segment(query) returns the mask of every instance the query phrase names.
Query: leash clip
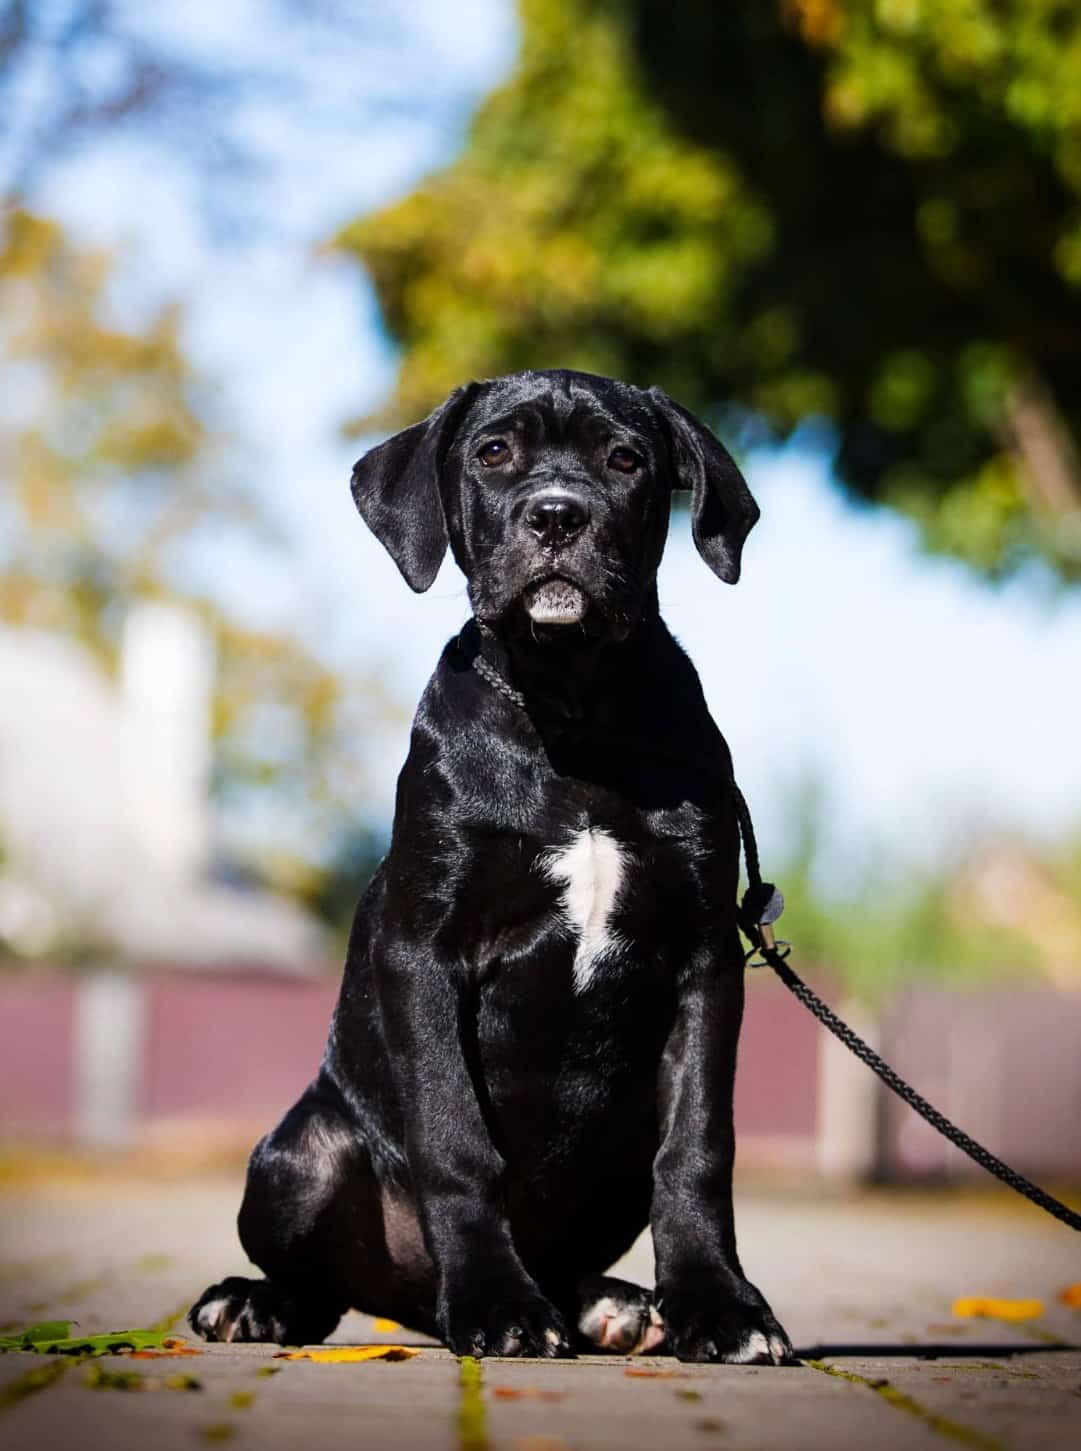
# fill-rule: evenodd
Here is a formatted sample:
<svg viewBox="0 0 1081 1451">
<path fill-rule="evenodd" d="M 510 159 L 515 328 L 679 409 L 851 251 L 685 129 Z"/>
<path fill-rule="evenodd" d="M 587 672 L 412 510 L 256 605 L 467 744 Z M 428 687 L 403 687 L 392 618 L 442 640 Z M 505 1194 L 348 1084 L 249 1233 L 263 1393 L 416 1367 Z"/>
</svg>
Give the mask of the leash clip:
<svg viewBox="0 0 1081 1451">
<path fill-rule="evenodd" d="M 776 938 L 770 923 L 759 923 L 753 938 L 755 944 L 745 955 L 745 966 L 755 968 L 771 965 L 766 955 L 756 956 L 756 953 L 769 953 L 782 961 L 790 955 L 792 948 L 788 941 Z"/>
<path fill-rule="evenodd" d="M 745 964 L 750 967 L 769 966 L 768 953 L 783 960 L 791 953 L 791 944 L 775 937 L 773 924 L 782 914 L 784 907 L 784 896 L 773 883 L 758 881 L 749 887 L 743 897 L 738 914 L 740 928 L 753 945 L 745 957 Z"/>
</svg>

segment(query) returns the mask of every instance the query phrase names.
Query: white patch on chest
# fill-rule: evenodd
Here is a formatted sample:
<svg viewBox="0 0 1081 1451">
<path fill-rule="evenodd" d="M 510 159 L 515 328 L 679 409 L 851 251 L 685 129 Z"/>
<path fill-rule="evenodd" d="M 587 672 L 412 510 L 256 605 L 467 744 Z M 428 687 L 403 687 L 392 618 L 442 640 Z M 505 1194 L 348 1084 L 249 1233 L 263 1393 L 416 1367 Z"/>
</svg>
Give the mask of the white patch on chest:
<svg viewBox="0 0 1081 1451">
<path fill-rule="evenodd" d="M 609 931 L 609 922 L 621 888 L 625 864 L 625 852 L 614 839 L 603 831 L 591 828 L 579 832 L 568 846 L 545 853 L 542 859 L 542 870 L 551 880 L 565 884 L 560 907 L 568 925 L 578 934 L 578 944 L 573 966 L 575 991 L 582 992 L 589 986 L 595 966 L 610 949 L 621 945 L 619 937 Z"/>
</svg>

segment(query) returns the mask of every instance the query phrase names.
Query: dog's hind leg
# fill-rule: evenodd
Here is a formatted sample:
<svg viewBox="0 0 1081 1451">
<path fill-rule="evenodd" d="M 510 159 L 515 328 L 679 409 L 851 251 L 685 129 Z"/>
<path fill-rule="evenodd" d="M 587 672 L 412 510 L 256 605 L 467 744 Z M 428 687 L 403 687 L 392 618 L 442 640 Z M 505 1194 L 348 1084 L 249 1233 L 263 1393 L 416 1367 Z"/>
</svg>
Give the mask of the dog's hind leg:
<svg viewBox="0 0 1081 1451">
<path fill-rule="evenodd" d="M 577 1308 L 570 1317 L 589 1348 L 624 1354 L 639 1354 L 657 1350 L 665 1339 L 664 1324 L 650 1291 L 626 1281 L 605 1275 L 594 1275 L 583 1279 L 577 1288 Z"/>
<path fill-rule="evenodd" d="M 239 1221 L 240 1240 L 248 1256 L 267 1276 L 261 1280 L 230 1277 L 208 1288 L 188 1313 L 189 1323 L 204 1339 L 222 1341 L 273 1341 L 284 1344 L 318 1343 L 331 1333 L 350 1303 L 350 1270 L 364 1249 L 364 1205 L 378 1198 L 363 1142 L 341 1109 L 317 1086 L 312 1087 L 252 1153 Z"/>
</svg>

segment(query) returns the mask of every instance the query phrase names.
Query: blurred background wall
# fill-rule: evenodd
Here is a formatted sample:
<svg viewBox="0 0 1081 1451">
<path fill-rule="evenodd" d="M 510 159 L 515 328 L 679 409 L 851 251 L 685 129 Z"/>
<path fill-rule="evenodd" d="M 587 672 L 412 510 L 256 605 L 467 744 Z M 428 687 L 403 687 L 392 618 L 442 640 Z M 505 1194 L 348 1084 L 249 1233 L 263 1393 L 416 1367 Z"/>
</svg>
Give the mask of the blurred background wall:
<svg viewBox="0 0 1081 1451">
<path fill-rule="evenodd" d="M 520 0 L 203 3 L 164 10 L 111 0 L 0 0 L 0 1142 L 18 1146 L 235 1149 L 266 1128 L 317 1068 L 352 908 L 384 845 L 412 707 L 441 645 L 467 615 L 463 584 L 449 565 L 427 597 L 412 598 L 355 515 L 347 489 L 351 461 L 391 428 L 420 417 L 461 380 L 528 366 L 573 366 L 661 385 L 709 419 L 738 452 L 763 508 L 739 589 L 725 591 L 697 562 L 678 511 L 660 585 L 666 618 L 695 659 L 759 824 L 764 859 L 785 890 L 796 956 L 943 1109 L 1029 1172 L 1081 1177 L 1081 13 L 1058 0 L 739 0 Z M 958 1159 L 890 1105 L 773 985 L 753 983 L 740 1075 L 741 1154 L 748 1166 L 832 1175 L 957 1173 Z"/>
</svg>

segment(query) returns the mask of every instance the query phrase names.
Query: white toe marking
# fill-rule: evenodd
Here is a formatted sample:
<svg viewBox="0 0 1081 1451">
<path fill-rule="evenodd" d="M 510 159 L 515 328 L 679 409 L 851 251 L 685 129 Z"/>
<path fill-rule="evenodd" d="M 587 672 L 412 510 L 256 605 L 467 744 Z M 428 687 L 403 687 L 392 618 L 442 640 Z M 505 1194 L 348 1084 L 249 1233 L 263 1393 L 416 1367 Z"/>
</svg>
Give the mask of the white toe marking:
<svg viewBox="0 0 1081 1451">
<path fill-rule="evenodd" d="M 554 1347 L 560 1343 L 561 1339 L 559 1332 L 552 1328 L 545 1330 L 545 1338 L 548 1343 Z"/>
<path fill-rule="evenodd" d="M 578 1323 L 579 1331 L 597 1346 L 630 1355 L 642 1354 L 662 1343 L 666 1333 L 663 1322 L 655 1307 L 651 1305 L 647 1317 L 638 1304 L 629 1305 L 609 1296 L 603 1296 L 583 1308 Z"/>
<path fill-rule="evenodd" d="M 621 1311 L 612 1297 L 604 1296 L 583 1308 L 578 1323 L 578 1330 L 597 1345 L 603 1344 L 605 1333 L 608 1323 L 616 1318 Z"/>
<path fill-rule="evenodd" d="M 776 1363 L 783 1363 L 789 1353 L 786 1343 L 779 1336 L 771 1336 L 769 1341 L 770 1351 Z"/>
<path fill-rule="evenodd" d="M 205 1303 L 199 1310 L 196 1318 L 199 1328 L 205 1332 L 216 1332 L 225 1315 L 227 1307 L 227 1302 L 223 1297 Z"/>
<path fill-rule="evenodd" d="M 542 870 L 552 879 L 563 882 L 562 912 L 569 926 L 578 933 L 578 944 L 573 969 L 576 992 L 584 991 L 589 985 L 595 965 L 607 952 L 621 944 L 617 936 L 609 932 L 609 921 L 622 885 L 625 860 L 625 852 L 614 839 L 602 830 L 591 828 L 578 832 L 567 847 L 546 852 L 541 860 Z"/>
<path fill-rule="evenodd" d="M 655 1306 L 651 1304 L 649 1308 L 649 1319 L 643 1330 L 640 1340 L 631 1353 L 636 1354 L 643 1354 L 655 1349 L 664 1341 L 667 1332 L 663 1319 Z"/>
<path fill-rule="evenodd" d="M 738 1363 L 745 1363 L 759 1356 L 771 1357 L 771 1351 L 768 1339 L 764 1333 L 759 1331 L 755 1331 L 750 1333 L 738 1347 L 736 1359 Z"/>
</svg>

